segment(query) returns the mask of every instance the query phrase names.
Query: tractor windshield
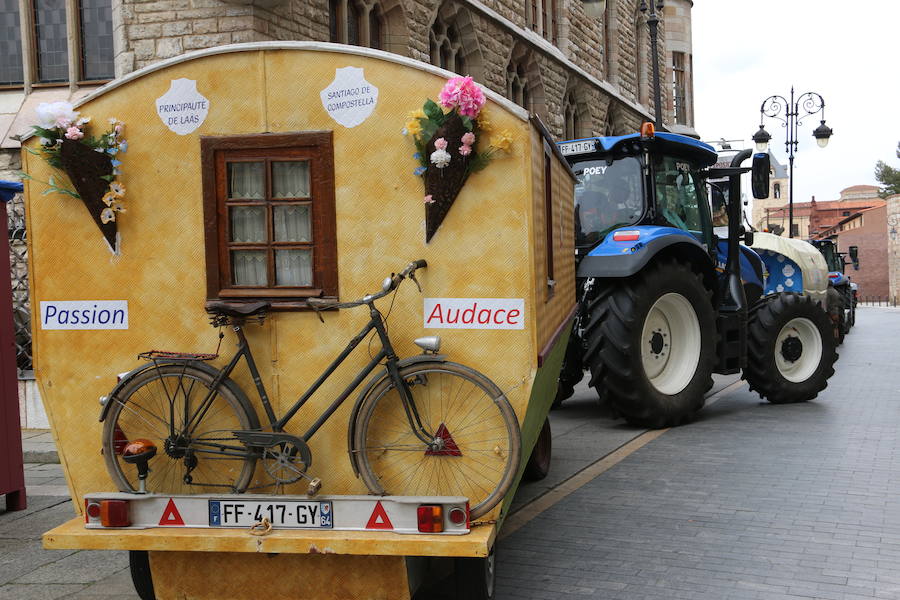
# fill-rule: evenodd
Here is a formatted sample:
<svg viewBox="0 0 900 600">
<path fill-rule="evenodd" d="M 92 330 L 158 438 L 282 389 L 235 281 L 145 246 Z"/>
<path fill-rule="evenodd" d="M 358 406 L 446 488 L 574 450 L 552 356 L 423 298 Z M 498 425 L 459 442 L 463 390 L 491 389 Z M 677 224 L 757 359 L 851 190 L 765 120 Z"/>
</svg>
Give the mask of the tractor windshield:
<svg viewBox="0 0 900 600">
<path fill-rule="evenodd" d="M 829 271 L 834 272 L 843 272 L 843 262 L 837 252 L 834 244 L 826 242 L 820 245 L 819 249 L 827 264 Z"/>
<path fill-rule="evenodd" d="M 605 159 L 595 159 L 578 162 L 572 166 L 578 180 L 575 189 L 576 210 L 575 215 L 576 246 L 591 246 L 602 240 L 605 234 L 615 228 L 636 223 L 644 212 L 642 171 L 639 159 L 628 155 L 609 164 Z"/>
</svg>

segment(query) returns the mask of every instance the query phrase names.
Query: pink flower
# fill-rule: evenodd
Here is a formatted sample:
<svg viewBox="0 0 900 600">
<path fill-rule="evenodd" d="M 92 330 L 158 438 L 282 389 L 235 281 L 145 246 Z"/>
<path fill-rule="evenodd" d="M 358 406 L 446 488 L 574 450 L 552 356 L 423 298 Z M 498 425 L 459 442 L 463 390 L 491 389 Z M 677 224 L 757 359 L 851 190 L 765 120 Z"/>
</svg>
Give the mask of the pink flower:
<svg viewBox="0 0 900 600">
<path fill-rule="evenodd" d="M 65 138 L 72 140 L 78 140 L 83 138 L 84 134 L 81 130 L 74 126 L 70 126 L 65 133 Z"/>
<path fill-rule="evenodd" d="M 444 138 L 438 138 L 434 143 L 435 148 L 439 150 L 446 150 L 448 143 Z"/>
<path fill-rule="evenodd" d="M 477 116 L 486 101 L 484 94 L 471 77 L 455 77 L 450 79 L 439 94 L 439 103 L 446 108 L 457 108 L 461 115 L 473 118 Z"/>
<path fill-rule="evenodd" d="M 471 153 L 472 149 L 470 145 L 462 145 L 459 149 L 459 154 L 462 156 L 467 156 Z"/>
<path fill-rule="evenodd" d="M 475 141 L 476 138 L 473 132 L 467 132 L 462 136 L 461 140 L 463 144 L 467 146 L 471 146 Z"/>
<path fill-rule="evenodd" d="M 424 196 L 424 203 L 429 204 L 434 203 L 434 200 L 431 194 Z"/>
</svg>

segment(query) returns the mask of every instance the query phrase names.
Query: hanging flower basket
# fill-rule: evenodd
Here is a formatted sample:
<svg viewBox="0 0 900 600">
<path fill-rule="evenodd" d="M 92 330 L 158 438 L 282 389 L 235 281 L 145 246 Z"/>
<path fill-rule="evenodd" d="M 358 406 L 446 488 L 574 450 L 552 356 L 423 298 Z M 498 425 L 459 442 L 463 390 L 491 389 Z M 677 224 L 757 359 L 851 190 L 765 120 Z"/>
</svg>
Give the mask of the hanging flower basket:
<svg viewBox="0 0 900 600">
<path fill-rule="evenodd" d="M 497 152 L 509 150 L 511 136 L 506 132 L 493 136 L 487 150 L 478 152 L 480 137 L 489 131 L 490 125 L 481 113 L 485 102 L 485 95 L 470 77 L 453 77 L 446 83 L 439 96 L 439 104 L 429 99 L 420 110 L 410 114 L 404 133 L 412 136 L 417 150 L 414 156 L 420 163 L 413 174 L 423 177 L 425 188 L 426 232 L 426 243 L 430 241 L 444 219 L 469 176 L 486 167 Z"/>
<path fill-rule="evenodd" d="M 109 129 L 98 137 L 91 136 L 89 131 L 90 117 L 80 117 L 69 102 L 41 103 L 37 109 L 38 124 L 32 127 L 34 134 L 40 137 L 40 150 L 30 152 L 41 157 L 52 167 L 65 173 L 75 190 L 67 186 L 54 175 L 49 178 L 44 194 L 59 193 L 81 200 L 103 236 L 112 253 L 119 254 L 118 215 L 124 212 L 123 199 L 126 190 L 117 179 L 120 174 L 118 155 L 126 151 L 127 143 L 122 137 L 124 124 L 115 119 L 109 119 Z M 21 176 L 26 179 L 35 179 L 24 172 Z"/>
</svg>

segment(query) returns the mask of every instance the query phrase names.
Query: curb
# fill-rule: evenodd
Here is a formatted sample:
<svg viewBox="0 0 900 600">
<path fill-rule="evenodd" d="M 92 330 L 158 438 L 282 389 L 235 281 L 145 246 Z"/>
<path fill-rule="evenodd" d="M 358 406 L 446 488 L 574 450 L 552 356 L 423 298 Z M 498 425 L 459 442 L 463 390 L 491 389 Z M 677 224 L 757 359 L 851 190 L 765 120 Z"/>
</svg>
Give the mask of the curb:
<svg viewBox="0 0 900 600">
<path fill-rule="evenodd" d="M 50 464 L 59 464 L 60 462 L 57 451 L 53 450 L 23 450 L 23 462 L 27 464 L 29 463 Z"/>
</svg>

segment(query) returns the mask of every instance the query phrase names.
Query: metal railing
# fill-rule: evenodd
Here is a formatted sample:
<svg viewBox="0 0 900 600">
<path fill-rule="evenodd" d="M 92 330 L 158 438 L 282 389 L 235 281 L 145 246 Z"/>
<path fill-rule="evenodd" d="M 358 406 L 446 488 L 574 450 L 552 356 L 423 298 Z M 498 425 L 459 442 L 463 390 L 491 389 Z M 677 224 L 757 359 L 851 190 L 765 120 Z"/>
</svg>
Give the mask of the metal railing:
<svg viewBox="0 0 900 600">
<path fill-rule="evenodd" d="M 32 359 L 31 310 L 28 274 L 28 262 L 24 204 L 23 197 L 19 193 L 7 204 L 8 220 L 8 236 L 10 248 L 10 257 L 13 310 L 13 318 L 17 366 L 20 376 L 29 375 L 33 367 Z"/>
<path fill-rule="evenodd" d="M 859 306 L 866 306 L 897 307 L 900 303 L 900 297 L 894 296 L 881 296 L 861 295 L 859 298 Z"/>
</svg>

